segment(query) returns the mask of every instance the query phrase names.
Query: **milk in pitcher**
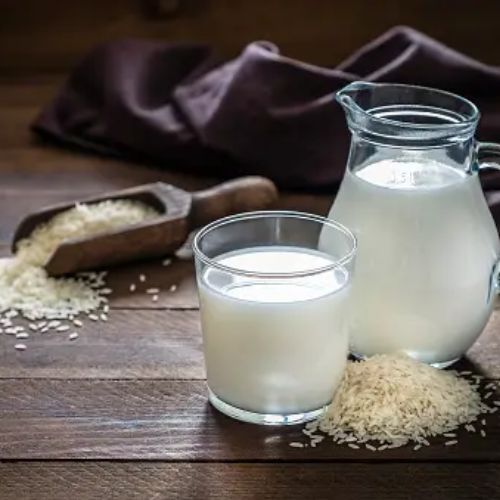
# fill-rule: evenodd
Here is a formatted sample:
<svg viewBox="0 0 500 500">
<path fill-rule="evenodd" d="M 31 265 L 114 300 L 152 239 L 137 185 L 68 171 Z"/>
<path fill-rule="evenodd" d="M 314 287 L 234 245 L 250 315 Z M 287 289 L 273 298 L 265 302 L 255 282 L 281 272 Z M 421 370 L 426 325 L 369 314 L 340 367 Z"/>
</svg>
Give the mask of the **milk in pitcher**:
<svg viewBox="0 0 500 500">
<path fill-rule="evenodd" d="M 448 364 L 468 349 L 485 326 L 493 306 L 493 267 L 499 253 L 498 237 L 481 189 L 478 176 L 471 176 L 459 169 L 438 161 L 420 160 L 416 154 L 414 159 L 384 159 L 347 170 L 339 192 L 329 215 L 351 229 L 358 239 L 358 257 L 353 278 L 349 308 L 350 352 L 361 356 L 402 351 L 421 361 L 438 365 Z M 328 235 L 323 233 L 319 247 L 327 252 L 329 246 Z"/>
</svg>

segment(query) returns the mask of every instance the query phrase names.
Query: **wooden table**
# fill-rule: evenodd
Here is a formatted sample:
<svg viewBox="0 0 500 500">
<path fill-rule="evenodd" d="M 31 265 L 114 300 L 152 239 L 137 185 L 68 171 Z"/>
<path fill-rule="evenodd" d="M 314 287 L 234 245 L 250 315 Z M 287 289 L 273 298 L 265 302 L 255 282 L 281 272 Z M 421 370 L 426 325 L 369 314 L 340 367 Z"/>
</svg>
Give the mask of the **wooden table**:
<svg viewBox="0 0 500 500">
<path fill-rule="evenodd" d="M 207 404 L 201 342 L 192 261 L 180 259 L 167 268 L 155 261 L 110 272 L 112 292 L 110 322 L 100 324 L 86 323 L 76 343 L 56 334 L 32 336 L 24 353 L 13 350 L 14 338 L 0 335 L 0 500 L 131 499 L 219 499 L 332 498 L 451 499 L 500 498 L 500 419 L 498 413 L 487 418 L 487 439 L 463 432 L 456 447 L 444 447 L 441 442 L 415 452 L 409 447 L 381 452 L 355 450 L 325 442 L 315 448 L 292 448 L 288 443 L 302 439 L 300 428 L 277 428 L 246 425 L 224 417 Z M 171 181 L 185 188 L 194 189 L 214 182 L 209 179 L 195 179 L 177 173 L 41 147 L 30 139 L 27 126 L 41 104 L 50 98 L 60 78 L 11 79 L 0 82 L 0 241 L 5 254 L 15 224 L 23 214 L 42 205 L 157 180 Z M 470 367 L 492 379 L 500 377 L 500 311 L 496 311 L 486 330 L 461 367 Z M 300 194 L 283 194 L 279 206 L 323 213 L 329 208 L 331 198 Z M 144 293 L 131 294 L 127 287 L 142 272 L 148 276 L 148 285 L 165 289 L 176 283 L 176 292 L 163 292 L 156 304 Z"/>
</svg>

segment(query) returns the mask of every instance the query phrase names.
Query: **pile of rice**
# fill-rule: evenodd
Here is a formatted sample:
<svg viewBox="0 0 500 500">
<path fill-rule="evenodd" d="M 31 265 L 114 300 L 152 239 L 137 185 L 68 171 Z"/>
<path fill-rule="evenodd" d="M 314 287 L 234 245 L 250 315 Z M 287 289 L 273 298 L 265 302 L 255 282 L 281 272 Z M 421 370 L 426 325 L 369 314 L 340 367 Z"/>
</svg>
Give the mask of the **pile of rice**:
<svg viewBox="0 0 500 500">
<path fill-rule="evenodd" d="M 342 381 L 329 408 L 318 420 L 308 423 L 303 431 L 310 439 L 313 446 L 323 440 L 326 434 L 339 444 L 345 443 L 352 448 L 359 448 L 361 443 L 371 450 L 400 447 L 412 441 L 417 449 L 423 445 L 429 445 L 428 438 L 441 435 L 451 439 L 444 444 L 452 445 L 457 443 L 455 432 L 459 426 L 476 421 L 481 414 L 497 412 L 500 402 L 494 400 L 491 407 L 483 402 L 478 391 L 481 376 L 476 376 L 472 382 L 460 376 L 457 372 L 439 370 L 414 360 L 402 354 L 376 355 L 364 361 L 349 362 Z M 471 425 L 466 425 L 467 430 L 476 429 Z M 481 435 L 485 437 L 485 432 L 481 429 Z M 483 418 L 481 424 L 486 424 Z"/>
<path fill-rule="evenodd" d="M 65 240 L 83 237 L 90 237 L 130 225 L 136 224 L 159 215 L 155 209 L 141 202 L 123 199 L 108 200 L 93 204 L 76 204 L 74 208 L 67 210 L 56 215 L 47 223 L 39 226 L 33 231 L 29 238 L 20 241 L 17 246 L 16 259 L 24 265 L 32 265 L 40 267 L 46 264 L 55 248 Z"/>
<path fill-rule="evenodd" d="M 48 222 L 37 227 L 29 237 L 19 242 L 15 256 L 0 260 L 0 331 L 22 338 L 28 337 L 24 327 L 13 323 L 13 319 L 20 315 L 29 320 L 67 320 L 74 322 L 74 326 L 81 326 L 82 322 L 75 317 L 84 312 L 93 320 L 107 320 L 106 314 L 109 309 L 107 296 L 112 291 L 106 287 L 105 277 L 107 272 L 93 272 L 81 273 L 74 277 L 50 278 L 43 267 L 56 247 L 65 240 L 90 236 L 140 222 L 158 215 L 151 207 L 139 202 L 121 199 L 105 201 L 93 204 L 78 204 L 73 208 L 57 215 Z M 40 330 L 44 333 L 51 329 L 66 331 L 68 328 L 59 321 L 41 322 L 29 324 L 32 331 Z M 91 313 L 101 308 L 104 313 L 99 316 Z M 23 350 L 25 346 L 20 344 L 19 348 Z"/>
</svg>

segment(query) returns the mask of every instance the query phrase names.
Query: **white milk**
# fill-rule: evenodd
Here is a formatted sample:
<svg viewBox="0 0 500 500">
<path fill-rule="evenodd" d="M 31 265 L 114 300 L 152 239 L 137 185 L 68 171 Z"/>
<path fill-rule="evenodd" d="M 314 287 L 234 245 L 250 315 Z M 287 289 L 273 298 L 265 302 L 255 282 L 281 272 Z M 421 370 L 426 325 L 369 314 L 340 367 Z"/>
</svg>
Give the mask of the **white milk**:
<svg viewBox="0 0 500 500">
<path fill-rule="evenodd" d="M 499 253 L 498 235 L 484 198 L 477 176 L 468 176 L 456 169 L 437 162 L 384 160 L 362 168 L 355 173 L 347 172 L 329 216 L 350 228 L 358 238 L 358 251 L 350 299 L 350 347 L 352 352 L 364 355 L 402 350 L 424 362 L 435 363 L 451 361 L 461 356 L 473 343 L 484 327 L 492 309 L 492 269 Z M 320 247 L 327 250 L 329 246 L 326 233 Z"/>
<path fill-rule="evenodd" d="M 249 278 L 231 275 L 209 267 L 201 277 L 199 286 L 202 326 L 208 385 L 215 394 L 226 403 L 248 411 L 270 414 L 294 414 L 317 409 L 330 402 L 345 368 L 348 345 L 345 317 L 345 307 L 347 292 L 347 272 L 342 268 L 303 278 L 273 280 Z M 216 261 L 237 269 L 261 272 L 287 272 L 311 270 L 331 264 L 331 257 L 316 251 L 274 246 L 252 248 L 223 255 Z"/>
</svg>

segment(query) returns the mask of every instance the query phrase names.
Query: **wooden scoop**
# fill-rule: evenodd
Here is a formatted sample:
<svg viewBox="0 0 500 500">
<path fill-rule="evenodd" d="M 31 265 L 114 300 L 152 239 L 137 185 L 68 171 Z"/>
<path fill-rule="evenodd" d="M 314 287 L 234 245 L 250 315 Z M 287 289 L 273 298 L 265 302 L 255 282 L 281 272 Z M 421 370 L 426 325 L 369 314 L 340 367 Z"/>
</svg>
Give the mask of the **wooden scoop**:
<svg viewBox="0 0 500 500">
<path fill-rule="evenodd" d="M 143 222 L 86 238 L 72 239 L 65 241 L 56 248 L 45 266 L 48 273 L 53 276 L 109 266 L 141 259 L 157 257 L 172 253 L 184 243 L 192 230 L 219 218 L 240 212 L 264 209 L 277 200 L 277 189 L 271 181 L 262 177 L 242 177 L 202 191 L 191 193 L 161 182 L 149 184 L 110 193 L 79 201 L 83 203 L 95 203 L 100 201 L 116 199 L 126 199 L 140 201 L 151 206 L 160 212 L 159 216 Z M 51 206 L 29 215 L 20 223 L 15 233 L 11 249 L 15 251 L 17 242 L 29 236 L 38 225 L 48 221 L 56 214 L 74 207 L 74 202 Z"/>
</svg>

